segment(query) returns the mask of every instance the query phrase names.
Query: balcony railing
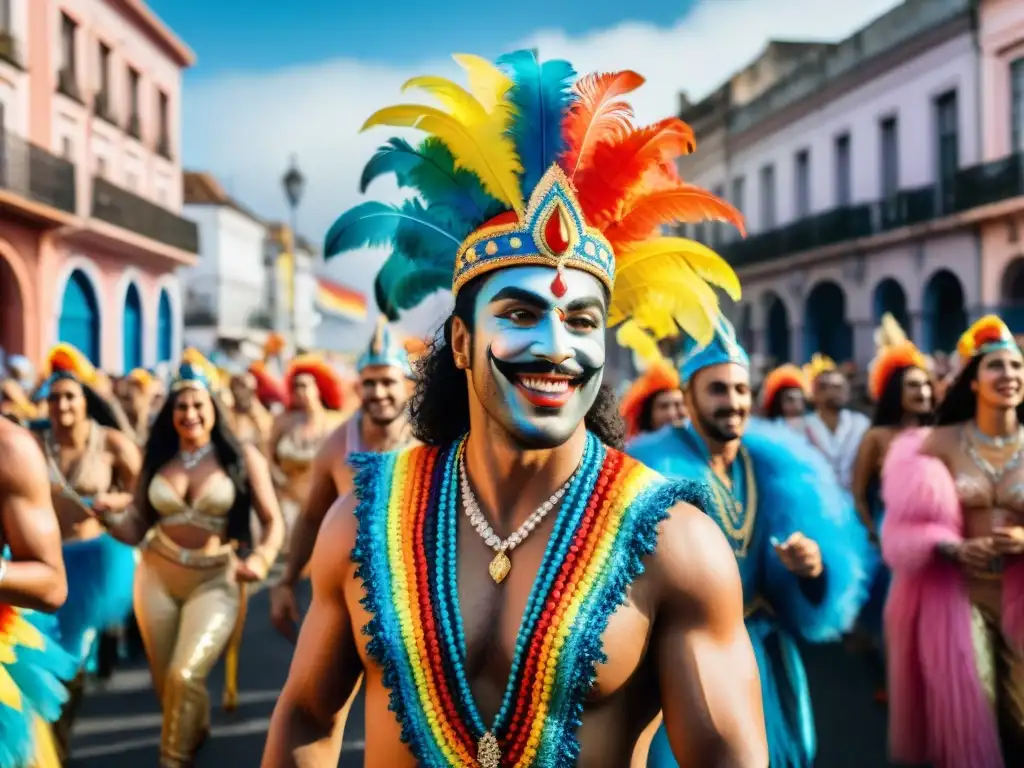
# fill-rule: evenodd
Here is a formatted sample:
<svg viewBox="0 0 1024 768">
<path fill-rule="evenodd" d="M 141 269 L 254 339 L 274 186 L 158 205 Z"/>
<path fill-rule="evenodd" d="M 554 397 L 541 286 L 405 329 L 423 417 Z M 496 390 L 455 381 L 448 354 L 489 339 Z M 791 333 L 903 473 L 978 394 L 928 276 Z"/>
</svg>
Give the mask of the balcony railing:
<svg viewBox="0 0 1024 768">
<path fill-rule="evenodd" d="M 8 133 L 0 133 L 0 187 L 33 201 L 70 213 L 76 213 L 76 202 L 75 168 L 72 163 L 56 156 L 18 136 Z"/>
<path fill-rule="evenodd" d="M 162 243 L 193 253 L 198 253 L 198 229 L 195 223 L 178 215 L 127 190 L 121 188 L 100 177 L 93 177 L 93 207 L 92 214 L 95 218 L 137 233 Z"/>
<path fill-rule="evenodd" d="M 963 169 L 945 182 L 901 191 L 883 200 L 839 208 L 796 221 L 788 225 L 727 244 L 718 250 L 735 267 L 764 263 L 788 256 L 935 220 L 1014 197 L 1024 195 L 1024 153 L 1018 153 L 999 160 Z"/>
</svg>

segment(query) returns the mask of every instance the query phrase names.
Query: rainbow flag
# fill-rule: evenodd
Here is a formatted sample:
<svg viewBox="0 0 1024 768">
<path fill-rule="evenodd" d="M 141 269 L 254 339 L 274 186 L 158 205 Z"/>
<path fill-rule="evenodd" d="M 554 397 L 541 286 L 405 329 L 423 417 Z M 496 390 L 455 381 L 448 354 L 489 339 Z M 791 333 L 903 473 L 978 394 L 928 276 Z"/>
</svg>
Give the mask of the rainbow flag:
<svg viewBox="0 0 1024 768">
<path fill-rule="evenodd" d="M 317 281 L 316 303 L 319 309 L 330 316 L 344 319 L 357 320 L 365 320 L 367 316 L 367 299 L 362 293 L 324 278 L 320 277 Z"/>
</svg>

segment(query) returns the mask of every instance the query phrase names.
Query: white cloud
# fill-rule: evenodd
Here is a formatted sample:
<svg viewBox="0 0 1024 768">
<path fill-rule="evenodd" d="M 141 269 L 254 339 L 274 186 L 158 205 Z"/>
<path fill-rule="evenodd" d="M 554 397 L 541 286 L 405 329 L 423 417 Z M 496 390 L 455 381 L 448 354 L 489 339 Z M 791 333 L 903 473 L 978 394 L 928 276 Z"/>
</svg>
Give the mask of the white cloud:
<svg viewBox="0 0 1024 768">
<path fill-rule="evenodd" d="M 269 73 L 240 73 L 191 84 L 186 91 L 185 144 L 188 166 L 213 171 L 235 197 L 266 217 L 286 218 L 287 212 L 279 180 L 294 152 L 309 182 L 299 215 L 299 230 L 317 240 L 340 212 L 361 200 L 357 185 L 362 166 L 375 148 L 392 134 L 381 128 L 359 135 L 361 124 L 375 109 L 400 100 L 399 86 L 411 75 L 427 73 L 458 76 L 451 61 L 433 61 L 401 68 L 342 58 Z M 697 100 L 756 57 L 769 38 L 840 40 L 895 5 L 899 0 L 861 0 L 855 3 L 830 0 L 700 0 L 694 10 L 669 28 L 631 22 L 575 38 L 560 30 L 540 30 L 516 47 L 538 47 L 542 58 L 568 58 L 580 72 L 632 68 L 647 77 L 647 83 L 632 98 L 639 119 L 649 121 L 677 112 L 680 90 Z M 335 259 L 329 268 L 333 276 L 369 293 L 381 254 L 355 254 Z M 374 197 L 394 197 L 395 189 L 382 181 L 369 190 Z M 414 325 L 439 316 L 436 305 L 426 308 Z"/>
</svg>

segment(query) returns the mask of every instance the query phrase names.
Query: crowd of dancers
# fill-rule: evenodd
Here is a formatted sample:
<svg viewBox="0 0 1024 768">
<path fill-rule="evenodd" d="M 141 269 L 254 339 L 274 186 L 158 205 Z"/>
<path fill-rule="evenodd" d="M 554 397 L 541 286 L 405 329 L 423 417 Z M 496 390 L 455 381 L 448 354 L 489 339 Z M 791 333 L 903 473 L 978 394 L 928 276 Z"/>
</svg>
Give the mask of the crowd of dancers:
<svg viewBox="0 0 1024 768">
<path fill-rule="evenodd" d="M 377 279 L 377 304 L 391 318 L 441 287 L 455 295 L 452 314 L 429 344 L 406 341 L 383 319 L 373 331 L 349 389 L 325 360 L 303 354 L 282 365 L 275 345 L 244 370 L 218 370 L 196 350 L 187 350 L 167 383 L 142 370 L 113 382 L 65 343 L 51 350 L 41 382 L 15 364 L 4 386 L 0 433 L 0 768 L 49 767 L 69 759 L 69 735 L 90 674 L 103 679 L 138 646 L 145 654 L 163 715 L 160 766 L 192 766 L 211 725 L 207 674 L 223 655 L 227 671 L 222 705 L 234 707 L 248 588 L 283 560 L 283 575 L 271 590 L 271 622 L 296 643 L 289 677 L 274 710 L 263 760 L 265 768 L 337 765 L 348 709 L 363 686 L 369 768 L 542 766 L 811 768 L 819 751 L 801 644 L 855 639 L 879 661 L 878 701 L 888 707 L 890 755 L 895 763 L 938 768 L 1007 768 L 1024 758 L 1024 506 L 1024 355 L 1006 324 L 991 314 L 974 322 L 961 336 L 950 371 L 938 371 L 889 316 L 883 317 L 868 375 L 871 416 L 850 409 L 850 382 L 832 360 L 818 354 L 803 368 L 785 364 L 755 382 L 747 353 L 718 309 L 712 286 L 737 297 L 740 284 L 727 264 L 702 245 L 659 233 L 671 221 L 715 218 L 743 226 L 732 206 L 679 180 L 672 159 L 693 149 L 692 131 L 675 118 L 638 128 L 623 97 L 644 81 L 633 71 L 577 77 L 570 65 L 521 50 L 497 62 L 457 55 L 473 93 L 439 76 L 410 80 L 445 105 L 386 107 L 366 123 L 422 128 L 433 135 L 419 148 L 394 138 L 373 156 L 362 182 L 390 171 L 420 196 L 403 207 L 368 202 L 340 216 L 326 238 L 327 256 L 387 242 L 393 250 Z M 602 382 L 610 324 L 646 369 L 620 399 Z M 309 574 L 313 603 L 302 616 L 295 586 Z M 678 335 L 677 359 L 662 358 L 658 341 Z"/>
</svg>

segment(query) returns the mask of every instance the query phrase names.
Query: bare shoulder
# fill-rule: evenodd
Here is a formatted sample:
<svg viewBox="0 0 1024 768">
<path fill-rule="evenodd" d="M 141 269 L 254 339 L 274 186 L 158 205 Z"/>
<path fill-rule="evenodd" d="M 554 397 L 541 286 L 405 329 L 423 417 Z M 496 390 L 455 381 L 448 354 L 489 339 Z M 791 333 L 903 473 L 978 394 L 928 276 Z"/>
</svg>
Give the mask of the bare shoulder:
<svg viewBox="0 0 1024 768">
<path fill-rule="evenodd" d="M 358 417 L 354 415 L 347 420 L 343 421 L 335 426 L 325 441 L 321 450 L 321 454 L 328 454 L 332 456 L 345 454 L 347 446 L 348 430 L 350 421 Z"/>
<path fill-rule="evenodd" d="M 117 454 L 122 454 L 126 452 L 138 450 L 136 444 L 124 433 L 119 430 L 106 427 L 102 427 L 104 440 L 104 445 L 107 451 Z"/>
<path fill-rule="evenodd" d="M 268 472 L 268 463 L 266 458 L 257 446 L 247 442 L 243 447 L 243 455 L 246 466 L 250 473 L 257 472 Z"/>
<path fill-rule="evenodd" d="M 46 463 L 39 442 L 33 433 L 5 419 L 0 418 L 0 459 L 0 484 L 10 492 L 46 477 Z"/>
<path fill-rule="evenodd" d="M 674 604 L 706 604 L 717 600 L 739 589 L 739 575 L 734 553 L 714 520 L 696 507 L 687 503 L 680 503 L 673 507 L 661 525 L 654 561 L 663 600 Z"/>
<path fill-rule="evenodd" d="M 314 587 L 318 584 L 334 589 L 343 588 L 346 577 L 350 570 L 352 552 L 355 547 L 358 529 L 357 519 L 355 515 L 356 499 L 353 493 L 339 498 L 331 505 L 318 532 L 311 563 Z"/>
<path fill-rule="evenodd" d="M 949 457 L 959 443 L 961 432 L 961 425 L 946 425 L 930 429 L 921 446 L 921 454 L 943 459 Z"/>
</svg>

